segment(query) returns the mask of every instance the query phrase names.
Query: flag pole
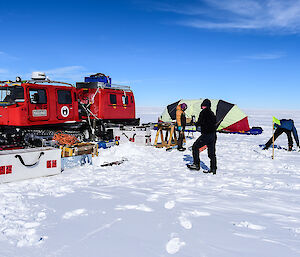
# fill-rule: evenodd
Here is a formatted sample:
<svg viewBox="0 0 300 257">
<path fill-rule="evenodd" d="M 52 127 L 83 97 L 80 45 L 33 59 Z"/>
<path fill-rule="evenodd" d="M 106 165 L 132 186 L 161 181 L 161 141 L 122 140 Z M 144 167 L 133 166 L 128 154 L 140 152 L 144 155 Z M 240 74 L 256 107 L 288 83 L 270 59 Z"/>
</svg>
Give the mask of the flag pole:
<svg viewBox="0 0 300 257">
<path fill-rule="evenodd" d="M 272 122 L 273 130 L 272 142 L 273 144 L 272 157 L 273 160 L 274 158 L 274 121 Z"/>
</svg>

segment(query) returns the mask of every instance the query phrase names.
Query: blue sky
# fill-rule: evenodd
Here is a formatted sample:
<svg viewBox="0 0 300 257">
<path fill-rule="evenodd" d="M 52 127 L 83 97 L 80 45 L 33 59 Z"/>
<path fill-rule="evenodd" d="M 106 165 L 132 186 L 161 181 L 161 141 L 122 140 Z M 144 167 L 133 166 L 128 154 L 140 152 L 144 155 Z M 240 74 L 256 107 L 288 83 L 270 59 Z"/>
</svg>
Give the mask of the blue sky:
<svg viewBox="0 0 300 257">
<path fill-rule="evenodd" d="M 80 1 L 55 0 L 49 1 L 0 1 L 1 14 L 0 19 L 1 39 L 0 48 L 0 80 L 13 79 L 18 76 L 28 80 L 32 71 L 45 71 L 51 79 L 73 82 L 82 81 L 85 75 L 101 72 L 111 76 L 114 83 L 130 85 L 135 93 L 137 106 L 163 106 L 178 99 L 187 98 L 191 99 L 204 97 L 224 100 L 238 104 L 242 108 L 291 109 L 300 109 L 299 93 L 300 77 L 300 0 L 233 0 L 153 1 L 149 0 L 107 1 L 94 1 L 90 0 Z"/>
</svg>

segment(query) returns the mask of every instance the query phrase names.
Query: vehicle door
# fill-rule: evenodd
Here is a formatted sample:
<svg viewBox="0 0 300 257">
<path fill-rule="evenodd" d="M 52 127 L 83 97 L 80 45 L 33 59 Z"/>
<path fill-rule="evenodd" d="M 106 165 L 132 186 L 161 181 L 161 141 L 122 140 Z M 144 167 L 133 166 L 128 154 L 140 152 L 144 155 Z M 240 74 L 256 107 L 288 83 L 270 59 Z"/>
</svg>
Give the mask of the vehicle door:
<svg viewBox="0 0 300 257">
<path fill-rule="evenodd" d="M 57 105 L 57 117 L 59 120 L 72 121 L 74 120 L 74 112 L 72 94 L 72 90 L 70 89 L 58 89 L 56 90 L 57 100 L 58 98 Z"/>
<path fill-rule="evenodd" d="M 29 114 L 29 120 L 34 121 L 42 121 L 49 120 L 49 113 L 48 96 L 47 89 L 45 88 L 38 88 L 30 87 L 28 88 L 29 102 L 28 106 Z"/>
</svg>

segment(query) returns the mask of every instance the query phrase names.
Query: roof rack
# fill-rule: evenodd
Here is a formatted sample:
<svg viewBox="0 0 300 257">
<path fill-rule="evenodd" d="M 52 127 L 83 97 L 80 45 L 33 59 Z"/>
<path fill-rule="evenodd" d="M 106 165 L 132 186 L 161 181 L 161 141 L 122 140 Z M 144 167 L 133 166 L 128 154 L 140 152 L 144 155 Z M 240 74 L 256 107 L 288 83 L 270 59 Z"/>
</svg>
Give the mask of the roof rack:
<svg viewBox="0 0 300 257">
<path fill-rule="evenodd" d="M 58 81 L 46 80 L 29 80 L 24 83 L 36 84 L 45 83 L 51 84 L 52 83 L 67 85 L 73 87 L 74 87 L 74 85 L 70 83 L 62 82 Z"/>
<path fill-rule="evenodd" d="M 111 85 L 112 86 L 107 88 L 111 88 L 124 91 L 131 91 L 131 90 L 130 86 L 120 85 L 115 84 L 111 84 Z"/>
<path fill-rule="evenodd" d="M 76 85 L 77 88 L 93 88 L 106 89 L 119 90 L 124 91 L 131 92 L 130 86 L 121 85 L 105 83 L 106 82 L 77 82 Z"/>
<path fill-rule="evenodd" d="M 2 83 L 2 86 L 6 84 L 8 85 L 13 84 L 13 86 L 16 85 L 21 85 L 22 83 L 39 84 L 44 83 L 51 84 L 55 83 L 56 84 L 62 84 L 62 85 L 74 87 L 74 85 L 69 83 L 57 81 L 45 80 L 28 80 L 19 82 L 13 81 L 0 81 L 0 86 Z"/>
<path fill-rule="evenodd" d="M 0 81 L 0 86 L 8 85 L 12 84 L 12 86 L 19 85 L 21 85 L 22 82 L 8 81 Z"/>
</svg>

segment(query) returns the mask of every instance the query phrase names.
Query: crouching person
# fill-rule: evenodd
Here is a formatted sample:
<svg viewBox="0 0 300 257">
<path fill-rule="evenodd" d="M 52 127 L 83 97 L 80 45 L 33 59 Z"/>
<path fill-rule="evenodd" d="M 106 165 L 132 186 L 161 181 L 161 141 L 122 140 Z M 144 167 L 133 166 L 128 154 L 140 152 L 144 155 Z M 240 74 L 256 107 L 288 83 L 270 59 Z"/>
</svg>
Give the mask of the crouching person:
<svg viewBox="0 0 300 257">
<path fill-rule="evenodd" d="M 195 125 L 201 127 L 201 135 L 194 143 L 192 147 L 193 155 L 193 165 L 186 165 L 191 169 L 196 170 L 200 170 L 200 156 L 199 149 L 207 144 L 208 153 L 208 157 L 210 158 L 210 171 L 202 171 L 205 173 L 211 173 L 216 174 L 217 167 L 217 163 L 215 149 L 217 137 L 216 134 L 216 118 L 215 114 L 211 110 L 211 103 L 209 99 L 206 99 L 202 102 L 201 107 L 202 111 L 200 112 L 198 120 Z"/>
<path fill-rule="evenodd" d="M 274 135 L 274 141 L 283 133 L 285 133 L 287 135 L 288 141 L 288 151 L 292 151 L 293 147 L 293 144 L 292 133 L 299 150 L 299 147 L 300 149 L 298 134 L 296 128 L 292 119 L 286 120 L 288 119 L 281 119 L 279 124 L 277 124 L 275 123 L 274 125 L 276 128 Z M 271 137 L 267 143 L 266 143 L 264 148 L 262 149 L 265 150 L 266 150 L 272 145 L 273 141 L 273 137 Z"/>
</svg>

